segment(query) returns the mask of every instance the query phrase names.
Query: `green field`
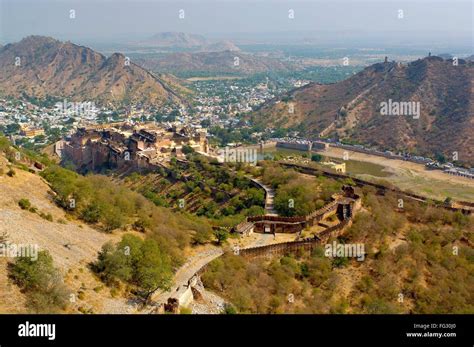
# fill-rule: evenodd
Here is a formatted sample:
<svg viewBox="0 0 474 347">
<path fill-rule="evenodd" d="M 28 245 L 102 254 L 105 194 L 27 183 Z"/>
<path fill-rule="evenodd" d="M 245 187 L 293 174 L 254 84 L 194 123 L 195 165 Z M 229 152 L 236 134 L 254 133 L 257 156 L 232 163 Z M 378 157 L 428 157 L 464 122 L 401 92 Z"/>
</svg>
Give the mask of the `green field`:
<svg viewBox="0 0 474 347">
<path fill-rule="evenodd" d="M 346 163 L 346 167 L 347 173 L 355 175 L 362 175 L 364 174 L 376 177 L 388 177 L 393 175 L 389 172 L 385 171 L 383 166 L 377 164 L 359 161 L 353 160 L 347 160 Z"/>
<path fill-rule="evenodd" d="M 346 165 L 346 169 L 348 174 L 357 175 L 368 175 L 381 178 L 388 177 L 392 175 L 390 172 L 384 171 L 384 167 L 381 165 L 361 161 L 351 160 L 345 161 Z M 276 153 L 282 156 L 292 156 L 296 157 L 301 156 L 305 154 L 309 157 L 312 155 L 306 151 L 294 150 L 290 149 L 278 148 L 274 147 L 272 148 L 264 149 L 264 154 L 259 153 L 258 159 L 261 160 L 267 157 L 273 158 Z M 323 161 L 334 161 L 334 159 L 330 157 L 323 156 Z"/>
</svg>

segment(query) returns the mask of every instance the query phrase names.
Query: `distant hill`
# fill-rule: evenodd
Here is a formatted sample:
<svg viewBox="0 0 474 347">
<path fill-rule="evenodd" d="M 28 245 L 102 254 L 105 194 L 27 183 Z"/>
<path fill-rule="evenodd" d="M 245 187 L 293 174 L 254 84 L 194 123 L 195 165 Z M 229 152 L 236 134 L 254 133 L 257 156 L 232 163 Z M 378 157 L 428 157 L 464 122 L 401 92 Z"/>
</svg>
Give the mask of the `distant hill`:
<svg viewBox="0 0 474 347">
<path fill-rule="evenodd" d="M 210 52 L 229 51 L 233 51 L 235 52 L 240 51 L 240 48 L 238 47 L 232 42 L 228 40 L 221 40 L 223 41 L 218 41 L 214 43 L 210 43 L 206 45 L 201 48 L 202 51 Z"/>
<path fill-rule="evenodd" d="M 265 57 L 259 57 L 240 52 L 230 51 L 222 51 L 220 52 L 201 52 L 191 53 L 185 52 L 171 53 L 159 58 L 141 59 L 135 59 L 136 63 L 151 71 L 161 71 L 178 75 L 220 74 L 243 75 L 272 71 L 290 71 L 291 65 L 276 59 Z"/>
<path fill-rule="evenodd" d="M 233 43 L 231 41 L 225 40 L 216 41 L 210 40 L 201 35 L 184 33 L 182 32 L 163 32 L 154 35 L 148 39 L 138 43 L 138 45 L 166 49 L 184 49 L 194 51 L 203 51 L 210 52 L 230 50 L 231 51 L 239 51 L 240 49 Z"/>
<path fill-rule="evenodd" d="M 205 45 L 208 43 L 206 38 L 204 36 L 193 34 L 189 34 L 181 32 L 162 32 L 154 35 L 148 39 L 139 43 L 157 47 L 171 47 L 190 48 Z"/>
<path fill-rule="evenodd" d="M 443 53 L 441 54 L 437 54 L 437 56 L 444 59 L 444 60 L 448 60 L 453 58 L 453 55 L 449 53 Z"/>
<path fill-rule="evenodd" d="M 262 106 L 252 117 L 255 122 L 275 127 L 298 127 L 306 136 L 329 136 L 377 146 L 383 149 L 406 150 L 425 155 L 444 154 L 449 160 L 454 152 L 458 152 L 460 162 L 474 164 L 474 97 L 472 91 L 474 87 L 474 64 L 461 59 L 458 66 L 454 66 L 452 61 L 432 56 L 402 65 L 392 62 L 374 64 L 346 80 L 330 85 L 311 84 L 293 91 L 280 100 L 274 100 Z M 418 120 L 411 116 L 382 115 L 381 107 L 390 100 L 397 102 L 420 102 L 420 116 Z M 294 113 L 289 113 L 289 102 L 294 104 Z"/>
<path fill-rule="evenodd" d="M 127 61 L 124 55 L 115 53 L 108 57 L 96 52 L 89 48 L 77 45 L 70 42 L 62 42 L 49 37 L 37 36 L 30 36 L 17 43 L 5 45 L 0 51 L 0 89 L 6 94 L 18 96 L 24 94 L 42 99 L 47 96 L 66 97 L 76 101 L 115 102 L 139 102 L 161 104 L 168 102 L 179 102 L 178 96 L 164 81 L 132 62 Z M 20 66 L 14 65 L 17 60 Z"/>
</svg>

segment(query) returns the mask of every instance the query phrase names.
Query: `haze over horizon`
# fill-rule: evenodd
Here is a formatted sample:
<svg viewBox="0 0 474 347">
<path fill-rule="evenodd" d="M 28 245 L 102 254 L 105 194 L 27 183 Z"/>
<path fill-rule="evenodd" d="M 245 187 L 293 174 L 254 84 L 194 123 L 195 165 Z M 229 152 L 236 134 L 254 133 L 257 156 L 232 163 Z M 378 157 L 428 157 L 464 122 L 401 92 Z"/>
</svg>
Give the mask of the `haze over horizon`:
<svg viewBox="0 0 474 347">
<path fill-rule="evenodd" d="M 303 44 L 364 47 L 430 47 L 442 49 L 462 49 L 472 53 L 473 42 L 472 1 L 432 1 L 418 0 L 414 2 L 402 1 L 289 1 L 182 1 L 178 2 L 162 1 L 137 1 L 129 0 L 117 2 L 102 0 L 71 1 L 67 0 L 0 0 L 0 42 L 4 44 L 17 41 L 29 35 L 43 35 L 84 44 L 93 43 L 125 43 L 143 39 L 160 32 L 183 32 L 203 35 L 216 39 L 229 39 L 241 44 L 269 43 L 274 44 Z M 75 18 L 70 18 L 70 9 L 75 10 Z M 180 9 L 184 9 L 184 18 L 179 18 Z M 294 10 L 294 18 L 289 18 L 289 10 Z M 403 19 L 398 18 L 399 10 L 403 10 Z"/>
</svg>

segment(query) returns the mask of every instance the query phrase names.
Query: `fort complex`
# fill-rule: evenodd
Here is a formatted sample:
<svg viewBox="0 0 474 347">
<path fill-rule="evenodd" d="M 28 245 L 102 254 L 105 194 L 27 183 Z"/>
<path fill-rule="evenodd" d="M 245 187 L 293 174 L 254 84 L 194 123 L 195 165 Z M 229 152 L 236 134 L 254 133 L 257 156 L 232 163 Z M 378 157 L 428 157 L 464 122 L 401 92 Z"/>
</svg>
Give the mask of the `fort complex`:
<svg viewBox="0 0 474 347">
<path fill-rule="evenodd" d="M 81 128 L 70 137 L 56 143 L 56 153 L 63 159 L 71 161 L 79 171 L 92 171 L 104 168 L 120 169 L 125 168 L 154 168 L 165 165 L 174 157 L 179 159 L 185 156 L 183 148 L 188 147 L 197 152 L 207 154 L 209 150 L 206 131 L 202 129 L 193 129 L 186 127 L 175 127 L 167 128 L 151 123 L 136 125 L 125 123 L 114 123 L 86 128 Z"/>
</svg>

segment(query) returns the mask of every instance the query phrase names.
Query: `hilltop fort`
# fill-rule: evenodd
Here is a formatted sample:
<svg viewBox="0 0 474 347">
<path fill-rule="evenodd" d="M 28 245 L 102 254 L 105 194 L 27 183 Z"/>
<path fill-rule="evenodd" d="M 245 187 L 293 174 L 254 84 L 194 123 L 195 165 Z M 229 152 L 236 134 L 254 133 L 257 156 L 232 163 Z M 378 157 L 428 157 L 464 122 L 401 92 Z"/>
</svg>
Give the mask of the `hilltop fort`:
<svg viewBox="0 0 474 347">
<path fill-rule="evenodd" d="M 77 167 L 78 171 L 95 171 L 104 168 L 118 169 L 127 168 L 152 168 L 165 165 L 173 157 L 179 159 L 184 157 L 183 148 L 187 147 L 201 153 L 208 153 L 209 149 L 206 130 L 200 129 L 192 129 L 188 127 L 176 127 L 166 128 L 152 123 L 148 124 L 133 125 L 126 123 L 114 123 L 86 128 L 81 128 L 70 137 L 56 143 L 56 153 L 64 160 L 69 160 Z"/>
</svg>

